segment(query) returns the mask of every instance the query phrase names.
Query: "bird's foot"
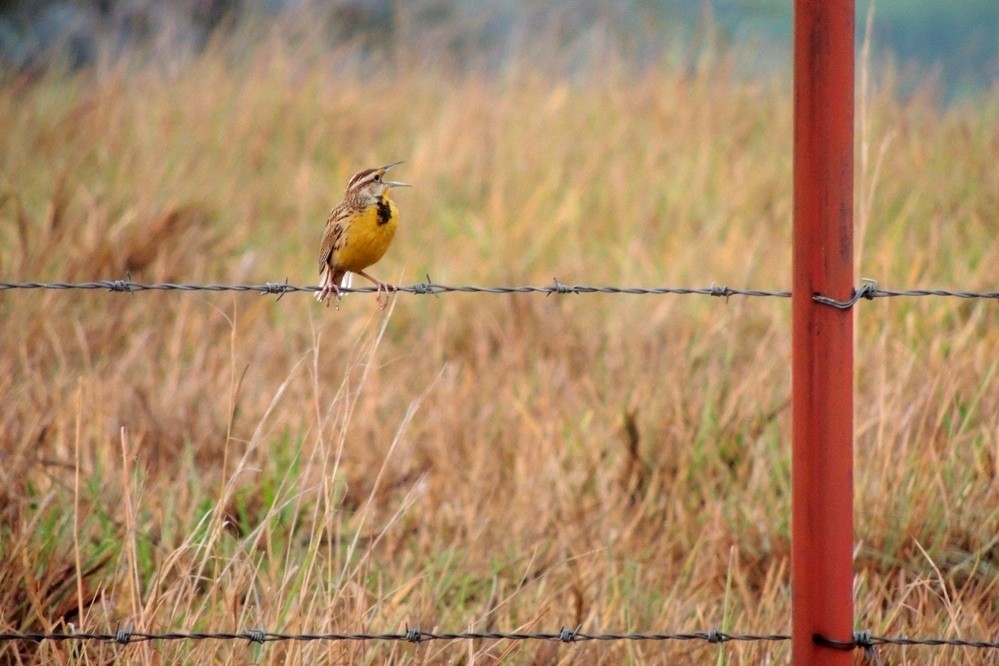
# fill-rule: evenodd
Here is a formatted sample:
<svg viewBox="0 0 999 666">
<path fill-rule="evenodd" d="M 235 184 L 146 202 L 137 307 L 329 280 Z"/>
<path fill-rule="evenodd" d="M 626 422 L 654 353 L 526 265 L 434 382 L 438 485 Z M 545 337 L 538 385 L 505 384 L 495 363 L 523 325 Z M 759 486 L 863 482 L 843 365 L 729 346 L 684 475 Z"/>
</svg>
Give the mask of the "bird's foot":
<svg viewBox="0 0 999 666">
<path fill-rule="evenodd" d="M 321 302 L 325 302 L 326 306 L 328 307 L 332 304 L 338 311 L 341 298 L 341 294 L 340 290 L 336 284 L 331 282 L 323 286 L 316 294 L 316 298 Z"/>
<path fill-rule="evenodd" d="M 399 291 L 397 287 L 386 283 L 378 282 L 376 303 L 377 302 L 381 311 L 385 310 L 389 302 L 390 298 L 389 294 Z"/>
</svg>

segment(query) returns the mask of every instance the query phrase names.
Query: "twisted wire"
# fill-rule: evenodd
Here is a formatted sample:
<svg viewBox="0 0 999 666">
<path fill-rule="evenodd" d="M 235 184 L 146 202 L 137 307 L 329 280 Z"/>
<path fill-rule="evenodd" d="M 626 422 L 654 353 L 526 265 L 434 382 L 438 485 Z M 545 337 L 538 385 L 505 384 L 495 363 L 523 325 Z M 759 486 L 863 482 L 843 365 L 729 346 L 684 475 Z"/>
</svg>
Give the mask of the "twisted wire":
<svg viewBox="0 0 999 666">
<path fill-rule="evenodd" d="M 390 285 L 390 291 L 418 295 L 437 295 L 447 293 L 475 293 L 498 294 L 532 293 L 568 295 L 591 294 L 665 295 L 703 295 L 728 299 L 733 296 L 791 298 L 791 291 L 781 290 L 743 289 L 714 284 L 700 288 L 672 287 L 626 287 L 607 285 L 590 285 L 566 284 L 555 279 L 552 284 L 508 286 L 447 285 L 430 281 L 408 285 Z M 160 291 L 254 292 L 282 297 L 286 294 L 299 292 L 314 293 L 321 288 L 317 285 L 294 285 L 287 282 L 248 284 L 148 283 L 135 282 L 127 279 L 83 282 L 0 282 L 0 290 L 104 290 L 108 292 L 129 293 Z M 999 291 L 980 291 L 933 289 L 888 290 L 879 288 L 874 280 L 864 279 L 850 298 L 843 300 L 820 294 L 813 295 L 813 301 L 841 309 L 849 309 L 859 301 L 880 298 L 913 297 L 949 297 L 967 299 L 999 299 Z M 373 293 L 378 290 L 375 286 L 341 287 L 342 293 Z"/>
<path fill-rule="evenodd" d="M 611 294 L 652 295 L 675 294 L 697 294 L 728 298 L 736 295 L 790 298 L 790 292 L 743 289 L 714 285 L 703 288 L 657 287 L 627 287 L 565 284 L 555 280 L 551 285 L 494 286 L 448 285 L 429 282 L 408 285 L 390 286 L 390 291 L 423 295 L 434 295 L 453 292 L 466 293 L 508 294 L 515 293 L 576 294 L 598 293 Z M 0 282 L 0 291 L 18 289 L 83 290 L 105 290 L 109 292 L 177 291 L 248 292 L 277 295 L 299 292 L 315 293 L 321 288 L 317 285 L 294 285 L 287 282 L 254 284 L 141 283 L 121 279 L 84 282 Z M 377 291 L 376 286 L 343 287 L 339 290 L 344 293 L 373 293 Z"/>
<path fill-rule="evenodd" d="M 526 641 L 534 640 L 567 643 L 595 641 L 701 641 L 714 644 L 737 641 L 747 642 L 760 641 L 777 642 L 791 640 L 787 634 L 746 634 L 722 632 L 717 630 L 679 633 L 584 633 L 580 627 L 573 629 L 563 627 L 557 632 L 506 632 L 496 631 L 430 632 L 407 628 L 406 632 L 386 633 L 283 633 L 254 629 L 238 632 L 148 632 L 120 629 L 113 633 L 19 632 L 0 633 L 0 642 L 17 641 L 85 641 L 112 642 L 124 645 L 140 642 L 169 641 L 235 640 L 258 644 L 285 641 L 391 641 L 417 643 L 441 640 L 503 640 Z"/>
<path fill-rule="evenodd" d="M 249 644 L 261 644 L 286 641 L 308 642 L 319 641 L 388 641 L 418 643 L 433 641 L 480 640 L 546 641 L 564 643 L 599 641 L 699 641 L 711 644 L 734 642 L 785 642 L 791 640 L 791 635 L 780 633 L 730 633 L 717 630 L 671 633 L 614 632 L 588 633 L 577 627 L 573 630 L 563 626 L 558 632 L 512 632 L 492 631 L 430 632 L 408 627 L 404 632 L 374 633 L 344 633 L 336 632 L 292 633 L 272 632 L 257 628 L 236 632 L 150 632 L 136 631 L 131 628 L 118 629 L 112 633 L 92 632 L 0 632 L 0 643 L 16 641 L 37 642 L 45 641 L 110 642 L 122 645 L 154 641 L 245 641 Z M 868 659 L 880 663 L 880 657 L 875 650 L 879 646 L 901 646 L 952 647 L 999 650 L 999 642 L 976 639 L 932 637 L 878 636 L 859 630 L 847 641 L 831 639 L 818 634 L 812 637 L 816 644 L 840 650 L 862 650 Z"/>
</svg>

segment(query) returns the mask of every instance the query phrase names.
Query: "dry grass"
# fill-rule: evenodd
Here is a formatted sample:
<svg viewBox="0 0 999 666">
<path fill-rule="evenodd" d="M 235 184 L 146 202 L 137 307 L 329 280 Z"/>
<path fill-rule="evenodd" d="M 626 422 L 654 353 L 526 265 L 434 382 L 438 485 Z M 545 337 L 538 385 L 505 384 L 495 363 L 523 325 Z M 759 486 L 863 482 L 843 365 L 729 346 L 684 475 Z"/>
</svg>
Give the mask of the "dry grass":
<svg viewBox="0 0 999 666">
<path fill-rule="evenodd" d="M 686 297 L 400 296 L 383 315 L 368 296 L 350 296 L 338 313 L 306 297 L 179 293 L 7 292 L 0 296 L 0 557 L 0 627 L 13 630 L 109 630 L 130 622 L 141 630 L 399 631 L 407 625 L 429 630 L 549 630 L 582 624 L 587 631 L 789 630 L 789 301 Z M 689 71 L 663 65 L 636 73 L 614 63 L 556 80 L 524 62 L 492 74 L 459 73 L 421 61 L 361 69 L 347 52 L 318 59 L 269 43 L 234 65 L 222 46 L 184 68 L 112 68 L 24 85 L 9 77 L 0 89 L 0 272 L 6 279 L 192 281 L 313 283 L 321 225 L 351 172 L 362 166 L 405 158 L 400 176 L 416 186 L 396 196 L 405 217 L 400 235 L 375 274 L 390 280 L 488 284 L 563 282 L 788 288 L 790 270 L 790 95 L 785 84 L 738 82 L 722 59 Z M 882 634 L 995 637 L 999 557 L 999 394 L 996 379 L 999 313 L 994 302 L 896 299 L 863 304 L 857 317 L 857 626 Z M 900 104 L 888 88 L 869 100 L 861 272 L 888 287 L 934 286 L 994 290 L 999 253 L 999 109 L 993 96 L 941 112 L 929 94 Z M 720 654 L 736 662 L 784 662 L 789 645 L 615 644 L 565 646 L 501 641 L 428 645 L 172 643 L 128 647 L 0 644 L 0 658 L 9 663 L 101 663 L 124 651 L 135 663 L 380 663 L 390 660 L 435 663 L 704 663 Z M 986 658 L 959 649 L 886 650 L 895 664 Z"/>
</svg>

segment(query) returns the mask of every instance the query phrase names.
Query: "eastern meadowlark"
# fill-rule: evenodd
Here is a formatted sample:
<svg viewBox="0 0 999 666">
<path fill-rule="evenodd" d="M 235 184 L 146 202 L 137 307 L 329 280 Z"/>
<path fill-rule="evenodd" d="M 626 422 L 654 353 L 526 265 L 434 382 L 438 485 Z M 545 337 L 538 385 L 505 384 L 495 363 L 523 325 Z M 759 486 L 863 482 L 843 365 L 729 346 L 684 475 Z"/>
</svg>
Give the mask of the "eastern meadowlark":
<svg viewBox="0 0 999 666">
<path fill-rule="evenodd" d="M 381 167 L 366 169 L 357 173 L 348 181 L 343 200 L 329 213 L 322 241 L 320 255 L 321 288 L 316 294 L 317 301 L 338 304 L 341 296 L 340 289 L 349 273 L 356 273 L 375 283 L 378 288 L 378 302 L 383 310 L 387 304 L 390 287 L 364 271 L 382 258 L 394 237 L 399 221 L 398 209 L 386 194 L 391 187 L 409 186 L 402 182 L 385 180 L 385 173 L 403 162 L 395 162 Z M 383 289 L 386 297 L 382 302 Z"/>
</svg>

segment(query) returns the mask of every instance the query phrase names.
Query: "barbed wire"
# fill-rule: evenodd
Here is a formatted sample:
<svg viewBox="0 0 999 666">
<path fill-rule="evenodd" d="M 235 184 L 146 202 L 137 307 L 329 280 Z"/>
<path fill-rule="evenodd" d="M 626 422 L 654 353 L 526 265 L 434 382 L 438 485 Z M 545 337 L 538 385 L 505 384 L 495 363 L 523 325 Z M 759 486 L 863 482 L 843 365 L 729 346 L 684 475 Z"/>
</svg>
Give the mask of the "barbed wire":
<svg viewBox="0 0 999 666">
<path fill-rule="evenodd" d="M 496 631 L 428 632 L 415 628 L 407 628 L 404 632 L 388 633 L 286 633 L 252 629 L 240 632 L 173 632 L 159 633 L 135 631 L 131 628 L 117 630 L 113 633 L 59 632 L 0 632 L 0 643 L 17 641 L 28 642 L 54 641 L 95 642 L 112 642 L 120 645 L 156 641 L 245 641 L 249 644 L 289 641 L 303 642 L 326 641 L 388 641 L 418 643 L 442 640 L 482 640 L 543 641 L 565 643 L 621 641 L 698 641 L 714 644 L 733 642 L 785 642 L 791 640 L 791 635 L 781 633 L 763 634 L 730 633 L 717 630 L 676 633 L 583 633 L 581 625 L 572 630 L 564 626 L 557 632 L 502 632 Z M 999 642 L 973 639 L 949 638 L 916 638 L 901 636 L 875 636 L 866 631 L 854 632 L 850 641 L 835 640 L 817 634 L 812 637 L 816 644 L 840 650 L 862 650 L 866 658 L 880 665 L 879 646 L 909 646 L 999 649 Z"/>
<path fill-rule="evenodd" d="M 429 278 L 427 282 L 408 285 L 389 285 L 389 291 L 422 295 L 435 295 L 454 292 L 467 293 L 509 294 L 516 293 L 573 294 L 603 293 L 608 294 L 656 295 L 673 294 L 700 294 L 727 298 L 733 296 L 790 297 L 790 292 L 741 289 L 715 285 L 703 288 L 659 287 L 625 287 L 564 284 L 556 279 L 548 285 L 495 286 L 449 285 L 433 283 Z M 178 291 L 212 291 L 257 292 L 282 296 L 287 293 L 303 292 L 314 293 L 321 289 L 318 285 L 294 285 L 287 282 L 255 284 L 235 284 L 139 283 L 127 280 L 103 280 L 88 282 L 0 282 L 0 290 L 20 289 L 87 290 L 105 290 L 109 292 Z M 341 287 L 341 293 L 375 293 L 378 287 Z"/>
<path fill-rule="evenodd" d="M 391 641 L 417 643 L 441 640 L 487 640 L 544 641 L 568 643 L 591 641 L 702 641 L 713 644 L 737 641 L 769 641 L 776 642 L 790 640 L 790 636 L 783 634 L 736 634 L 717 631 L 674 633 L 584 633 L 579 626 L 575 629 L 563 627 L 557 632 L 474 632 L 428 632 L 408 627 L 405 632 L 389 633 L 299 633 L 291 634 L 253 629 L 240 632 L 180 632 L 158 633 L 141 632 L 130 629 L 120 629 L 113 633 L 48 633 L 42 632 L 0 633 L 0 641 L 25 641 L 38 642 L 44 640 L 113 642 L 124 645 L 135 642 L 199 640 L 241 640 L 259 644 L 284 641 Z"/>
<path fill-rule="evenodd" d="M 566 294 L 694 295 L 714 296 L 727 299 L 733 296 L 791 298 L 791 291 L 748 289 L 742 289 L 716 284 L 701 288 L 669 287 L 625 287 L 602 285 L 578 285 L 561 283 L 558 279 L 547 285 L 496 286 L 450 285 L 434 283 L 428 277 L 428 281 L 409 285 L 389 285 L 389 291 L 422 295 L 436 295 L 455 292 L 464 293 L 509 294 L 519 293 Z M 286 294 L 299 292 L 314 293 L 321 288 L 317 285 L 294 285 L 287 282 L 251 284 L 142 283 L 126 279 L 83 282 L 0 282 L 0 291 L 19 289 L 78 290 L 104 290 L 108 292 L 132 293 L 152 291 L 258 292 L 265 295 L 276 295 L 280 298 Z M 879 288 L 876 281 L 865 278 L 849 299 L 841 300 L 819 294 L 813 295 L 814 301 L 841 309 L 849 309 L 861 299 L 934 296 L 970 299 L 999 299 L 999 291 L 978 292 L 961 290 L 931 289 L 889 290 Z M 375 293 L 378 287 L 341 287 L 342 293 Z"/>
</svg>

